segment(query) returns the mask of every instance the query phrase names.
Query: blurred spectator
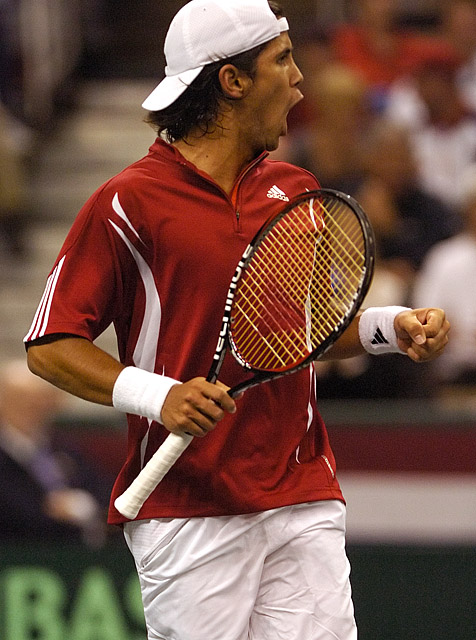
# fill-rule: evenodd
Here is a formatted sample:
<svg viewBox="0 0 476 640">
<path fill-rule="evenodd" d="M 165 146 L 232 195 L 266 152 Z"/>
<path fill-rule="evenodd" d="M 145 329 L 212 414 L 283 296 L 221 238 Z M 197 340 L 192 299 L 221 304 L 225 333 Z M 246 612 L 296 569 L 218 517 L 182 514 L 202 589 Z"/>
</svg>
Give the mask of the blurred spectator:
<svg viewBox="0 0 476 640">
<path fill-rule="evenodd" d="M 50 541 L 81 542 L 91 546 L 102 545 L 105 540 L 105 513 L 110 486 L 103 487 L 94 470 L 74 453 L 56 446 L 52 424 L 62 408 L 64 401 L 63 393 L 31 373 L 22 359 L 4 364 L 0 372 L 0 539 L 4 541 Z"/>
<path fill-rule="evenodd" d="M 376 234 L 380 265 L 384 265 L 404 282 L 408 291 L 425 255 L 434 244 L 457 233 L 460 229 L 460 221 L 456 213 L 437 198 L 421 188 L 418 184 L 416 159 L 410 140 L 410 135 L 406 129 L 386 120 L 378 121 L 369 133 L 363 150 L 365 174 L 360 186 L 354 194 L 369 216 Z"/>
<path fill-rule="evenodd" d="M 422 63 L 411 81 L 404 86 L 395 87 L 388 106 L 387 117 L 407 126 L 411 133 L 411 139 L 417 163 L 418 172 L 422 186 L 428 191 L 454 208 L 459 208 L 461 201 L 460 177 L 466 168 L 476 160 L 476 113 L 470 110 L 464 102 L 458 87 L 457 78 L 459 59 L 451 51 L 431 55 Z"/>
<path fill-rule="evenodd" d="M 445 0 L 443 4 L 442 21 L 442 35 L 454 49 L 460 59 L 457 75 L 457 83 L 463 98 L 468 106 L 476 112 L 476 0 Z"/>
<path fill-rule="evenodd" d="M 22 98 L 22 69 L 21 48 L 19 34 L 19 21 L 18 17 L 21 3 L 20 0 L 0 0 L 0 100 L 10 111 L 21 115 L 23 111 Z"/>
<path fill-rule="evenodd" d="M 476 385 L 476 163 L 465 171 L 461 180 L 462 190 L 462 209 L 465 226 L 461 233 L 436 245 L 428 254 L 416 279 L 412 301 L 417 306 L 443 306 L 451 323 L 451 338 L 445 353 L 434 364 L 440 380 L 446 383 L 455 383 Z"/>
<path fill-rule="evenodd" d="M 73 103 L 77 79 L 77 72 L 83 57 L 84 50 L 98 40 L 105 41 L 105 30 L 101 27 L 99 18 L 105 0 L 81 0 L 75 3 L 64 0 L 0 0 L 0 100 L 13 116 L 36 131 L 48 132 L 56 127 L 58 116 Z"/>
<path fill-rule="evenodd" d="M 333 35 L 333 48 L 336 59 L 358 72 L 369 87 L 373 106 L 378 112 L 385 108 L 386 96 L 389 87 L 399 78 L 410 74 L 427 54 L 439 46 L 433 37 L 401 28 L 399 21 L 399 0 L 356 0 L 353 4 L 355 8 L 355 21 L 337 26 Z"/>
<path fill-rule="evenodd" d="M 313 85 L 315 81 L 315 77 L 329 64 L 333 61 L 333 55 L 327 30 L 315 27 L 311 27 L 305 31 L 301 37 L 297 38 L 294 47 L 293 55 L 303 75 L 303 80 L 300 87 L 304 97 L 288 114 L 288 129 L 291 134 L 302 129 L 312 122 L 314 115 Z M 287 140 L 285 136 L 280 142 L 286 144 Z"/>
<path fill-rule="evenodd" d="M 374 278 L 368 295 L 363 303 L 363 307 L 393 304 L 408 305 L 415 278 L 423 258 L 434 244 L 455 234 L 459 227 L 459 219 L 438 199 L 426 193 L 418 186 L 414 158 L 407 130 L 380 118 L 371 127 L 362 146 L 362 168 L 361 183 L 354 193 L 371 220 L 377 240 L 377 258 Z M 431 366 L 425 367 L 424 376 L 416 364 L 397 355 L 376 358 L 364 355 L 341 362 L 316 362 L 319 384 L 319 398 L 428 398 L 435 394 L 435 378 Z M 415 306 L 426 306 L 418 302 Z"/>
<path fill-rule="evenodd" d="M 21 142 L 15 135 L 15 124 L 10 116 L 0 103 L 0 256 L 8 258 L 25 258 L 25 250 L 23 234 L 26 221 L 27 202 L 26 189 L 26 165 Z"/>
<path fill-rule="evenodd" d="M 361 147 L 372 116 L 369 110 L 366 95 L 366 85 L 354 71 L 339 63 L 328 63 L 315 73 L 309 83 L 307 96 L 311 117 L 306 126 L 291 134 L 288 155 L 290 161 L 309 170 L 318 176 L 322 186 L 341 190 L 350 194 L 360 181 L 362 172 Z"/>
</svg>

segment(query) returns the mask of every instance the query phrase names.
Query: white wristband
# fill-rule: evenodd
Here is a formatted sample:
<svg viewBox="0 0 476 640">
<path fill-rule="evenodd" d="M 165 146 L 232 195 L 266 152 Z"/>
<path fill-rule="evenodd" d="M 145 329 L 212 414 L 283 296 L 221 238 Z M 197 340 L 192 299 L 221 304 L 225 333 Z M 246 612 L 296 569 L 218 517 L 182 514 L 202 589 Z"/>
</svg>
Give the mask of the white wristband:
<svg viewBox="0 0 476 640">
<path fill-rule="evenodd" d="M 181 383 L 172 378 L 146 371 L 135 367 L 130 366 L 123 369 L 116 380 L 113 390 L 112 402 L 114 407 L 122 412 L 143 416 L 161 423 L 161 412 L 166 397 L 172 386 Z"/>
<path fill-rule="evenodd" d="M 367 352 L 376 355 L 388 353 L 397 353 L 406 354 L 398 346 L 394 323 L 396 315 L 403 311 L 409 310 L 409 307 L 395 306 L 387 306 L 385 307 L 372 307 L 365 310 L 360 317 L 359 326 L 359 336 L 361 343 Z"/>
</svg>

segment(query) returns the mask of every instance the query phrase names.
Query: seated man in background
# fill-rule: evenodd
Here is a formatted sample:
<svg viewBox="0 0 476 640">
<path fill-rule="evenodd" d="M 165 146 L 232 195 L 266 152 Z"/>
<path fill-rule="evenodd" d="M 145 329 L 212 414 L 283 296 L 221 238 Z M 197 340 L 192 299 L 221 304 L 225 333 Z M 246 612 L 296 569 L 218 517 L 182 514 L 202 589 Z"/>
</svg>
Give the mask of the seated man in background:
<svg viewBox="0 0 476 640">
<path fill-rule="evenodd" d="M 20 542 L 25 541 L 60 541 L 82 542 L 92 546 L 102 545 L 105 538 L 105 503 L 109 490 L 107 486 L 102 489 L 91 468 L 71 452 L 55 447 L 52 423 L 62 410 L 65 397 L 61 391 L 31 373 L 23 360 L 12 360 L 0 368 L 0 540 Z"/>
</svg>

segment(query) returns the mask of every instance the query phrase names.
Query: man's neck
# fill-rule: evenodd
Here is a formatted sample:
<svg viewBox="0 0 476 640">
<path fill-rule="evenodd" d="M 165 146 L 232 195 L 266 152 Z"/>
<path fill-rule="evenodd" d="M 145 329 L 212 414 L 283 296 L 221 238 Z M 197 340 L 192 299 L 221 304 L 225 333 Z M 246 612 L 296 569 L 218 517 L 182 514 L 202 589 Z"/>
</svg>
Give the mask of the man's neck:
<svg viewBox="0 0 476 640">
<path fill-rule="evenodd" d="M 199 169 L 209 175 L 226 193 L 230 194 L 237 179 L 243 170 L 257 155 L 245 145 L 238 134 L 232 130 L 219 129 L 215 133 L 207 134 L 190 135 L 185 139 L 174 142 L 173 144 L 185 158 Z"/>
</svg>

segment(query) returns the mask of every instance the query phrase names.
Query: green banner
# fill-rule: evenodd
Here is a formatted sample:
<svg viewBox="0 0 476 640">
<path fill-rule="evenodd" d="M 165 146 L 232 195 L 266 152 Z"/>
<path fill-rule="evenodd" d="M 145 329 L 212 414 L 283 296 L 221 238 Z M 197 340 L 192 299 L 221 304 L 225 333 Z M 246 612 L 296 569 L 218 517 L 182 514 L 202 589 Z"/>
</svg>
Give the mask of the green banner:
<svg viewBox="0 0 476 640">
<path fill-rule="evenodd" d="M 133 561 L 123 540 L 96 551 L 73 545 L 30 545 L 0 546 L 0 640 L 146 640 L 145 626 L 138 582 Z M 351 546 L 347 548 L 352 568 L 351 579 L 360 640 L 476 640 L 476 547 L 447 547 L 389 546 L 385 545 Z"/>
<path fill-rule="evenodd" d="M 16 546 L 2 546 L 0 550 L 0 639 L 5 640 L 145 640 L 146 635 L 138 581 L 132 559 L 125 545 L 119 544 L 93 552 L 80 546 L 60 546 L 56 547 L 35 545 L 28 548 Z"/>
</svg>

